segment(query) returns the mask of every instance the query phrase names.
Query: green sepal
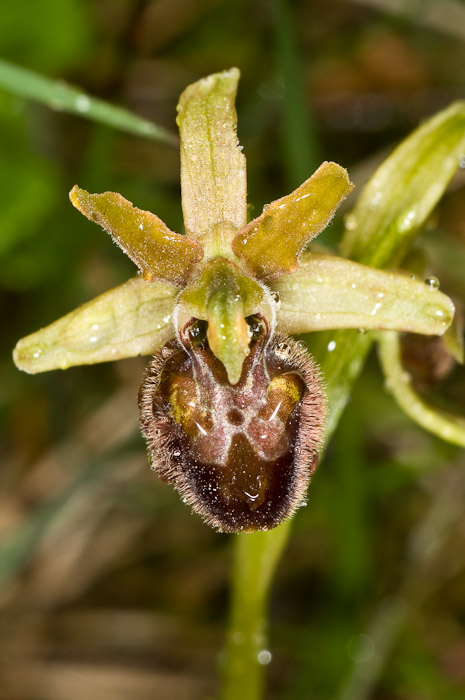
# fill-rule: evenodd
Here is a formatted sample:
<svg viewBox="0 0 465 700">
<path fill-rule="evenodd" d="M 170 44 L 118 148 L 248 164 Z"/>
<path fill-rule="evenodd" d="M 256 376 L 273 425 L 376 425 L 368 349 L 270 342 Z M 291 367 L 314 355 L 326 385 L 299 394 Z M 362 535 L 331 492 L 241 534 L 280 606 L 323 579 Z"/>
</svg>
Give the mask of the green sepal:
<svg viewBox="0 0 465 700">
<path fill-rule="evenodd" d="M 430 335 L 442 335 L 450 325 L 454 316 L 454 306 L 449 297 L 424 283 L 405 274 L 382 271 L 334 256 L 307 252 L 303 254 L 297 271 L 274 282 L 270 287 L 280 295 L 280 308 L 278 312 L 278 328 L 284 332 L 292 334 L 331 329 L 353 328 L 369 330 L 380 329 L 406 331 Z"/>
<path fill-rule="evenodd" d="M 375 267 L 383 267 L 394 264 L 399 260 L 412 238 L 427 219 L 459 166 L 460 159 L 465 151 L 465 101 L 455 103 L 428 120 L 403 141 L 379 167 L 360 194 L 353 212 L 346 217 L 346 228 L 341 247 L 341 255 Z"/>
<path fill-rule="evenodd" d="M 136 277 L 83 305 L 46 327 L 20 340 L 13 353 L 14 360 L 19 369 L 32 374 L 55 369 L 64 369 L 76 365 L 91 364 L 141 355 L 149 355 L 154 353 L 174 336 L 172 318 L 174 301 L 177 290 L 172 286 L 157 282 L 147 283 L 141 277 Z"/>
<path fill-rule="evenodd" d="M 246 160 L 239 147 L 236 130 L 237 118 L 234 104 L 240 72 L 236 67 L 227 71 L 209 76 L 187 87 L 180 97 L 177 120 L 181 142 L 181 174 L 182 204 L 186 234 L 202 240 L 207 256 L 211 257 L 208 245 L 212 227 L 225 223 L 237 231 L 244 227 L 247 221 Z M 227 255 L 228 249 L 213 253 Z"/>
<path fill-rule="evenodd" d="M 335 163 L 325 161 L 311 177 L 292 193 L 267 205 L 260 216 L 249 223 L 234 239 L 232 243 L 233 252 L 242 259 L 257 277 L 269 281 L 276 279 L 285 273 L 290 273 L 297 269 L 299 257 L 307 244 L 327 226 L 339 204 L 346 198 L 353 188 L 346 170 Z"/>
<path fill-rule="evenodd" d="M 139 268 L 145 280 L 149 282 L 156 280 L 167 282 L 179 286 L 185 284 L 194 264 L 203 258 L 203 250 L 199 242 L 172 231 L 154 214 L 137 208 L 118 193 L 110 192 L 99 194 L 91 194 L 76 186 L 70 191 L 70 199 L 73 205 L 90 220 L 96 222 L 111 235 L 113 239 Z"/>
<path fill-rule="evenodd" d="M 414 421 L 430 432 L 455 445 L 465 447 L 465 417 L 457 416 L 433 406 L 417 393 L 412 385 L 411 377 L 402 364 L 399 337 L 396 332 L 391 331 L 377 335 L 380 360 L 386 380 L 385 384 L 387 389 L 391 393 L 402 410 Z"/>
</svg>

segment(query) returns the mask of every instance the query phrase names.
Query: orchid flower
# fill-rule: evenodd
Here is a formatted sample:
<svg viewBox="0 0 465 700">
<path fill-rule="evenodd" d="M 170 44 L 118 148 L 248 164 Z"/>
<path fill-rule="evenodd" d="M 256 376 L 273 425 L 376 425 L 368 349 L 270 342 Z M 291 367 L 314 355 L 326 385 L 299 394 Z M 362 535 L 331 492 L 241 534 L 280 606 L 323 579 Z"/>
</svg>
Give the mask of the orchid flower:
<svg viewBox="0 0 465 700">
<path fill-rule="evenodd" d="M 172 232 L 156 215 L 139 209 L 117 193 L 91 194 L 75 185 L 70 194 L 72 204 L 87 217 L 104 228 L 138 267 L 139 275 L 87 303 L 43 329 L 19 341 L 13 355 L 19 369 L 32 373 L 141 355 L 154 355 L 142 382 L 139 400 L 142 431 L 147 441 L 150 462 L 161 478 L 173 484 L 198 514 L 219 531 L 236 532 L 272 529 L 292 514 L 303 500 L 324 439 L 327 409 L 324 378 L 303 343 L 289 336 L 330 329 L 350 328 L 390 332 L 389 339 L 399 331 L 442 336 L 454 318 L 454 304 L 445 294 L 408 274 L 378 269 L 388 261 L 392 238 L 377 239 L 375 222 L 381 231 L 385 205 L 382 177 L 392 178 L 400 159 L 378 173 L 376 184 L 368 186 L 353 214 L 348 217 L 342 257 L 309 251 L 307 245 L 331 220 L 337 208 L 353 189 L 346 169 L 327 161 L 295 191 L 265 206 L 261 215 L 247 222 L 246 160 L 237 139 L 235 101 L 239 72 L 236 68 L 207 77 L 188 87 L 180 97 L 177 122 L 180 130 L 182 202 L 185 234 Z M 409 231 L 422 221 L 441 192 L 431 193 L 426 207 L 404 211 L 400 189 L 396 225 L 407 243 Z M 464 440 L 464 431 L 459 425 L 457 441 Z M 371 207 L 372 221 L 362 220 Z"/>
</svg>

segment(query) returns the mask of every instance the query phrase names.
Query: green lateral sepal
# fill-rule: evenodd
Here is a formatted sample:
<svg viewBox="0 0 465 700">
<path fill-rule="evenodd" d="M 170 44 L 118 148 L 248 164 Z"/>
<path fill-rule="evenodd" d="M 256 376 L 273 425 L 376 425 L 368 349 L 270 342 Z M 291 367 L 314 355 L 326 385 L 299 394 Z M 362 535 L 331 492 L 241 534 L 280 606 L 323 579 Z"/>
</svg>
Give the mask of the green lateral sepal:
<svg viewBox="0 0 465 700">
<path fill-rule="evenodd" d="M 303 254 L 298 270 L 277 280 L 270 287 L 280 295 L 280 306 L 278 314 L 278 325 L 280 330 L 292 334 L 331 329 L 354 328 L 368 330 L 395 330 L 432 335 L 443 335 L 454 319 L 454 305 L 448 296 L 409 275 L 379 270 L 334 256 L 307 252 Z"/>
<path fill-rule="evenodd" d="M 55 369 L 66 369 L 71 366 L 97 363 L 141 355 L 149 355 L 154 353 L 174 336 L 172 318 L 176 289 L 170 285 L 156 282 L 149 284 L 140 277 L 136 277 L 88 302 L 46 327 L 18 341 L 13 355 L 15 363 L 19 369 L 32 374 Z"/>
</svg>

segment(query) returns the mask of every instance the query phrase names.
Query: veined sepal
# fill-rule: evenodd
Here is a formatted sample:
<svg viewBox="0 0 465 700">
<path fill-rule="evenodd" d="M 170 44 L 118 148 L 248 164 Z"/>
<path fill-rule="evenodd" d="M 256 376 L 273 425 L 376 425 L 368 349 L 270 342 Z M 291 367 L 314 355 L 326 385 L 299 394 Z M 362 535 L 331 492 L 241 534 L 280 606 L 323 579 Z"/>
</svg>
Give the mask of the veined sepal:
<svg viewBox="0 0 465 700">
<path fill-rule="evenodd" d="M 379 270 L 331 255 L 306 252 L 302 256 L 298 270 L 282 277 L 269 286 L 280 296 L 280 306 L 278 314 L 278 327 L 285 332 L 295 334 L 331 329 L 354 328 L 368 330 L 394 330 L 431 335 L 442 335 L 452 323 L 454 316 L 454 305 L 449 297 L 433 287 L 404 273 Z"/>
</svg>

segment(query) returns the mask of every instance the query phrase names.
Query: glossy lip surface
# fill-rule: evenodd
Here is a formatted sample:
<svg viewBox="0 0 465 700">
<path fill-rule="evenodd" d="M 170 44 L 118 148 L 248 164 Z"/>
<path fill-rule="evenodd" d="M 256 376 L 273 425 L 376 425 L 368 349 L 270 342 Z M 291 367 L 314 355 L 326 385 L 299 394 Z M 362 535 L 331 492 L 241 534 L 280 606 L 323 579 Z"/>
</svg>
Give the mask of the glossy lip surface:
<svg viewBox="0 0 465 700">
<path fill-rule="evenodd" d="M 224 367 L 211 351 L 204 333 L 199 332 L 198 322 L 188 324 L 180 335 L 183 347 L 175 340 L 169 342 L 154 358 L 147 370 L 140 392 L 141 427 L 148 443 L 154 468 L 162 479 L 174 484 L 185 500 L 212 526 L 223 532 L 266 530 L 274 527 L 293 513 L 303 500 L 310 477 L 315 468 L 325 419 L 326 403 L 318 369 L 311 357 L 292 340 L 277 333 L 270 337 L 266 321 L 254 317 L 250 352 L 245 361 L 240 381 L 233 387 L 228 381 Z"/>
</svg>

